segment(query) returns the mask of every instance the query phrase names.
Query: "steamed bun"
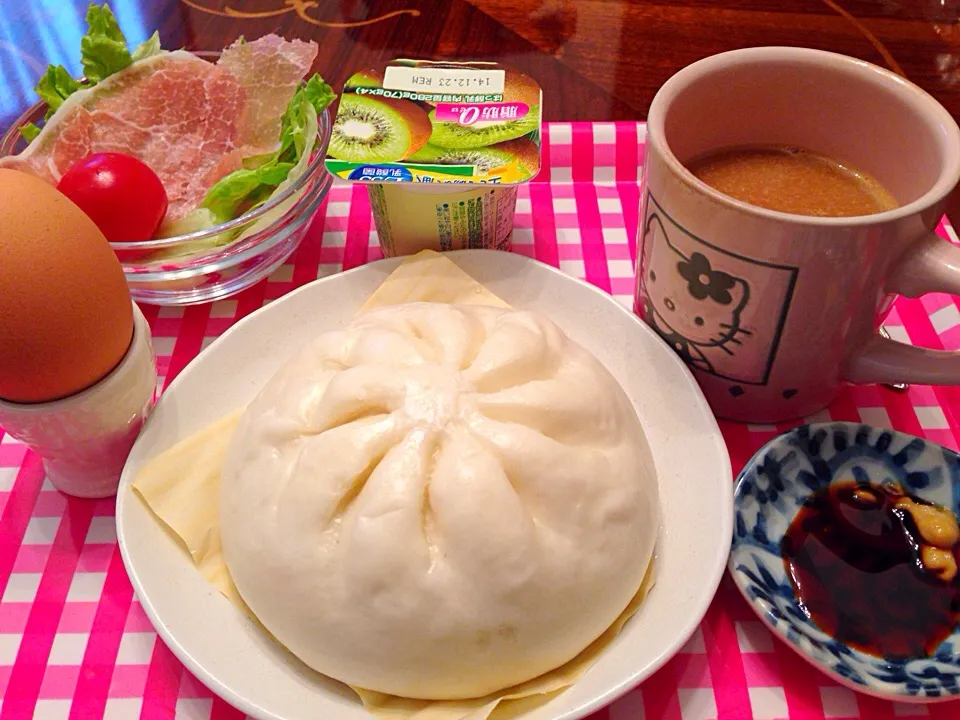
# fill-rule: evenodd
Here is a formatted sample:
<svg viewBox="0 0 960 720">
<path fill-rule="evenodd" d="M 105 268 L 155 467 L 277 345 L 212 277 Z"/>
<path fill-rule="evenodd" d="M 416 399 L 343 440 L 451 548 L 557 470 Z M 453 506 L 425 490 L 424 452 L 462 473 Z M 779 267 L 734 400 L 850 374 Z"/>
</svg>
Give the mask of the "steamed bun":
<svg viewBox="0 0 960 720">
<path fill-rule="evenodd" d="M 394 695 L 430 699 L 474 698 L 534 678 L 572 659 L 610 626 L 637 592 L 652 555 L 658 521 L 656 480 L 642 428 L 629 399 L 603 365 L 542 315 L 496 308 L 416 303 L 370 311 L 342 329 L 323 334 L 280 369 L 245 411 L 226 454 L 220 492 L 221 535 L 225 560 L 240 594 L 265 627 L 292 652 L 317 671 L 351 685 Z"/>
</svg>

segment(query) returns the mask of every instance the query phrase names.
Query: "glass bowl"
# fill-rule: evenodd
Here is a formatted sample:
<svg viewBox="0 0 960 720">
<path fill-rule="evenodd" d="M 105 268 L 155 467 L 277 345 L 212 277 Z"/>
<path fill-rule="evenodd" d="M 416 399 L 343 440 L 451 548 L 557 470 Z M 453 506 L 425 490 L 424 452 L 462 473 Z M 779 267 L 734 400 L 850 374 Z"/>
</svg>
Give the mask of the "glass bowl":
<svg viewBox="0 0 960 720">
<path fill-rule="evenodd" d="M 202 230 L 172 237 L 135 242 L 112 243 L 125 273 L 132 298 L 141 303 L 170 306 L 183 306 L 203 303 L 232 296 L 261 280 L 281 265 L 294 251 L 306 235 L 312 219 L 332 184 L 332 176 L 324 169 L 324 158 L 331 131 L 331 117 L 326 109 L 318 118 L 318 139 L 306 172 L 282 193 L 263 205 L 231 221 Z M 17 128 L 28 122 L 42 123 L 47 104 L 40 102 L 31 107 L 17 119 L 0 140 L 0 158 L 19 153 L 27 146 Z M 204 59 L 215 60 L 220 53 L 195 53 Z M 215 245 L 222 233 L 232 238 L 227 244 Z"/>
</svg>

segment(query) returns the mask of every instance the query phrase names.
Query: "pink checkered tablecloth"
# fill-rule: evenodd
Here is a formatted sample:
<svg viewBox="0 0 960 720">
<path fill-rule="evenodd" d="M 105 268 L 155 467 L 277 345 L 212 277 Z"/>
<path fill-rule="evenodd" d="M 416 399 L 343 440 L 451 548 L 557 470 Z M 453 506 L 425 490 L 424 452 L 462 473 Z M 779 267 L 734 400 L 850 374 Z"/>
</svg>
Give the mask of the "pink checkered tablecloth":
<svg viewBox="0 0 960 720">
<path fill-rule="evenodd" d="M 130 587 L 116 543 L 113 500 L 89 501 L 66 498 L 46 483 L 39 459 L 0 431 L 0 720 L 58 720 L 66 718 L 233 720 L 244 716 L 218 698 L 187 672 L 157 637 Z M 686 646 L 660 671 L 635 691 L 595 715 L 591 720 L 819 720 L 830 717 L 881 720 L 904 717 L 960 718 L 960 701 L 926 706 L 898 705 L 859 695 L 832 682 L 771 636 L 725 578 L 703 622 Z M 515 251 L 550 263 L 607 291 L 628 307 L 632 304 L 634 258 L 640 196 L 638 180 L 646 127 L 635 123 L 553 123 L 544 132 L 544 168 L 537 180 L 521 190 L 514 237 Z M 339 184 L 332 189 L 301 248 L 271 278 L 233 299 L 183 310 L 143 307 L 152 327 L 162 383 L 169 382 L 200 350 L 240 318 L 307 281 L 381 257 L 365 190 Z M 912 387 L 906 395 L 872 386 L 851 389 L 815 419 L 849 420 L 896 428 L 957 449 L 960 438 L 960 388 Z M 894 339 L 934 348 L 960 350 L 960 299 L 931 294 L 920 300 L 900 300 L 886 325 Z M 759 446 L 789 426 L 757 426 L 723 423 L 735 475 Z"/>
</svg>

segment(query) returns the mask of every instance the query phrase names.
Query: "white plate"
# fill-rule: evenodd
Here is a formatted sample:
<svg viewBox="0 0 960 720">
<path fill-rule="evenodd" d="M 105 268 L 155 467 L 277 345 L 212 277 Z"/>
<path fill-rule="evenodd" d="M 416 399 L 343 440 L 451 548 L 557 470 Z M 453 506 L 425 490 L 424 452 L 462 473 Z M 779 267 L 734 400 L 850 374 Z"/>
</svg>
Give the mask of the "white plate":
<svg viewBox="0 0 960 720">
<path fill-rule="evenodd" d="M 222 698 L 254 718 L 276 720 L 371 720 L 351 690 L 308 669 L 261 631 L 205 581 L 128 486 L 145 461 L 253 398 L 268 378 L 298 347 L 319 333 L 344 325 L 400 261 L 394 259 L 377 262 L 313 282 L 283 297 L 238 322 L 184 369 L 163 395 L 129 456 L 121 481 L 116 511 L 119 546 L 136 594 L 161 637 L 188 669 Z M 617 698 L 654 673 L 685 643 L 703 617 L 724 571 L 732 535 L 732 481 L 729 457 L 719 429 L 694 380 L 678 357 L 637 317 L 600 290 L 538 262 L 513 254 L 494 251 L 462 251 L 447 254 L 464 270 L 514 307 L 543 312 L 605 363 L 633 401 L 645 429 L 653 453 L 660 489 L 662 525 L 656 552 L 657 583 L 635 617 L 580 681 L 545 705 L 525 715 L 525 720 L 572 720 L 584 716 Z"/>
</svg>

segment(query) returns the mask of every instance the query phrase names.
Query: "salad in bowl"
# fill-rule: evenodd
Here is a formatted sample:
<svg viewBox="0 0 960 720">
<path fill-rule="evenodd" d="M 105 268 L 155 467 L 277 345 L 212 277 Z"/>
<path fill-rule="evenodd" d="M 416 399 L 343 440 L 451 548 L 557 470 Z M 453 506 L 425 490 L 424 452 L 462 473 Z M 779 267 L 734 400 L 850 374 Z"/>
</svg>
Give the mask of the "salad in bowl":
<svg viewBox="0 0 960 720">
<path fill-rule="evenodd" d="M 332 181 L 322 164 L 331 129 L 327 108 L 336 95 L 318 74 L 308 75 L 318 51 L 316 43 L 267 35 L 251 41 L 241 38 L 221 52 L 201 53 L 162 49 L 157 33 L 131 50 L 109 6 L 90 5 L 87 15 L 88 30 L 80 43 L 84 78 L 76 79 L 62 66 L 49 66 L 35 88 L 42 100 L 20 117 L 0 142 L 0 166 L 28 172 L 54 185 L 90 216 L 110 242 L 124 267 L 134 300 L 178 306 L 230 296 L 266 276 L 290 255 L 303 238 Z"/>
</svg>

